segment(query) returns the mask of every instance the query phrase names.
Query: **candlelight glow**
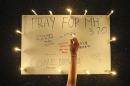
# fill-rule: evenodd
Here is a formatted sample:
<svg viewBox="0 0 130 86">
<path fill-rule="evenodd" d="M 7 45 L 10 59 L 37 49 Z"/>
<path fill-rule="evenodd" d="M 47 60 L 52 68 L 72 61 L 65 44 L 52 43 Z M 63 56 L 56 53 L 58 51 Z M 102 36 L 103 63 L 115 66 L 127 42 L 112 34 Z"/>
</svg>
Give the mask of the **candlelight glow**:
<svg viewBox="0 0 130 86">
<path fill-rule="evenodd" d="M 37 15 L 36 11 L 32 9 L 31 11 L 35 14 L 33 15 Z"/>
<path fill-rule="evenodd" d="M 86 71 L 86 74 L 90 75 L 90 72 L 88 71 Z"/>
<path fill-rule="evenodd" d="M 50 9 L 49 11 L 50 15 L 53 15 L 52 11 Z"/>
<path fill-rule="evenodd" d="M 14 47 L 14 51 L 17 51 L 15 52 L 20 51 L 21 51 L 21 49 L 17 47 Z"/>
<path fill-rule="evenodd" d="M 58 72 L 61 72 L 63 70 L 59 69 L 58 68 Z"/>
<path fill-rule="evenodd" d="M 86 15 L 88 11 L 86 9 L 84 12 L 84 15 Z"/>
<path fill-rule="evenodd" d="M 118 39 L 116 37 L 112 37 L 110 41 L 113 42 L 111 41 L 116 41 Z"/>
<path fill-rule="evenodd" d="M 72 10 L 69 8 L 65 9 L 68 11 L 70 15 L 72 14 Z"/>
<path fill-rule="evenodd" d="M 16 30 L 16 33 L 21 34 L 23 33 L 19 30 Z"/>
<path fill-rule="evenodd" d="M 111 71 L 112 76 L 113 75 L 117 75 L 117 72 L 115 71 Z"/>
<path fill-rule="evenodd" d="M 114 10 L 110 10 L 112 11 L 108 14 L 108 17 L 114 13 Z"/>
</svg>

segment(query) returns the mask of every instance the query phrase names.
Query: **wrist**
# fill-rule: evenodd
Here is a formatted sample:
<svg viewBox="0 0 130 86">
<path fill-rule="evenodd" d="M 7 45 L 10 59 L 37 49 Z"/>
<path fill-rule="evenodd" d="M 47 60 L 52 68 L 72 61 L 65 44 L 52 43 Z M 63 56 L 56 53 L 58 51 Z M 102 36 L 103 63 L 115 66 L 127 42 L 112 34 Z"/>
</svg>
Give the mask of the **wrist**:
<svg viewBox="0 0 130 86">
<path fill-rule="evenodd" d="M 72 58 L 73 57 L 77 56 L 77 54 L 71 54 Z"/>
</svg>

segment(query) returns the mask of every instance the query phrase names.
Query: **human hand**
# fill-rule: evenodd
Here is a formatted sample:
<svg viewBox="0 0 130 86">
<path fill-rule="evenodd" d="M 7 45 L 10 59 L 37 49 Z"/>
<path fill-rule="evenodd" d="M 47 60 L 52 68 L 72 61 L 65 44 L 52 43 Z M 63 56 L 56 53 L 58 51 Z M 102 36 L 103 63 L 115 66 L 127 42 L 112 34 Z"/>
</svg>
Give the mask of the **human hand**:
<svg viewBox="0 0 130 86">
<path fill-rule="evenodd" d="M 70 40 L 71 45 L 70 43 L 70 49 L 71 55 L 76 55 L 79 47 L 79 45 L 78 41 L 76 37 L 75 37 Z"/>
</svg>

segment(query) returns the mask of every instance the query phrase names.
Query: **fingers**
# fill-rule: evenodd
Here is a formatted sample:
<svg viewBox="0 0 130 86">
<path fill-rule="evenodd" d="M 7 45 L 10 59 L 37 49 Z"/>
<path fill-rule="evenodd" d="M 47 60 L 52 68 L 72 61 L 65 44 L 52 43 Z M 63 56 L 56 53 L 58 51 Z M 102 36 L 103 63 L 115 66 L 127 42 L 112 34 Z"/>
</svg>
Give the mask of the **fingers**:
<svg viewBox="0 0 130 86">
<path fill-rule="evenodd" d="M 79 45 L 79 43 L 77 39 L 78 38 L 72 38 L 74 39 L 70 39 L 71 46 L 73 44 Z"/>
<path fill-rule="evenodd" d="M 74 44 L 79 45 L 79 43 L 77 39 L 77 38 L 74 37 L 72 40 L 73 40 Z"/>
<path fill-rule="evenodd" d="M 72 54 L 76 54 L 77 51 L 79 47 L 79 44 L 77 38 L 74 37 L 73 39 L 70 39 L 70 44 L 71 42 L 70 46 L 70 50 Z"/>
<path fill-rule="evenodd" d="M 73 43 L 73 39 L 70 39 L 71 46 Z"/>
</svg>

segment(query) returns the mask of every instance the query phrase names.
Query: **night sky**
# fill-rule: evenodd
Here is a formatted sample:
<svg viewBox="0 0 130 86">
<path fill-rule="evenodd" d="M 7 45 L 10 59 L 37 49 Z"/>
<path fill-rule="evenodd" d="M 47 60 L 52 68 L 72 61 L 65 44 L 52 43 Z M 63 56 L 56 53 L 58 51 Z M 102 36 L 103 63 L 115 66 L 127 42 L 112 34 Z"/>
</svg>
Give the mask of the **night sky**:
<svg viewBox="0 0 130 86">
<path fill-rule="evenodd" d="M 111 37 L 116 36 L 117 37 L 117 41 L 111 43 L 111 62 L 112 70 L 116 70 L 118 75 L 114 76 L 102 74 L 98 75 L 78 75 L 78 79 L 77 86 L 129 86 L 130 76 L 130 35 L 129 37 L 130 32 L 129 28 L 130 22 L 130 6 L 128 0 L 0 0 L 0 45 L 1 43 L 0 50 L 0 86 L 66 86 L 67 76 L 68 75 L 50 75 L 24 76 L 20 75 L 20 71 L 19 69 L 21 62 L 21 53 L 19 52 L 14 52 L 13 49 L 16 46 L 21 46 L 21 36 L 15 33 L 16 28 L 17 29 L 21 30 L 21 16 L 24 15 L 33 15 L 33 14 L 30 9 L 35 9 L 36 12 L 40 15 L 49 15 L 48 10 L 52 10 L 55 15 L 63 15 L 68 14 L 65 9 L 68 7 L 71 7 L 74 15 L 80 15 L 84 14 L 84 10 L 88 8 L 88 15 L 100 15 L 109 14 L 109 13 L 112 8 L 115 12 L 111 16 L 111 23 L 110 27 L 111 31 Z"/>
</svg>

